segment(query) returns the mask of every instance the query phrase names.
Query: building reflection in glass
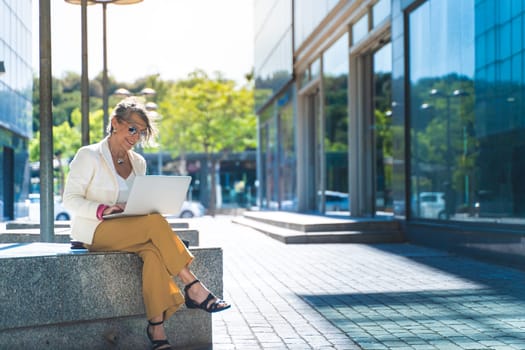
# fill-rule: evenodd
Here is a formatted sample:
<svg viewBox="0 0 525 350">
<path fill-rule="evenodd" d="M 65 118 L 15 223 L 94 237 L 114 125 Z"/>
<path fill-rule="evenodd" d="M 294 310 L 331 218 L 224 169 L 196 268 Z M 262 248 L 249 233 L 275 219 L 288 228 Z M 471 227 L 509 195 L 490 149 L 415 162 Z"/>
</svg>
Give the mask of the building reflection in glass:
<svg viewBox="0 0 525 350">
<path fill-rule="evenodd" d="M 525 218 L 525 164 L 522 160 L 525 153 L 525 119 L 523 62 L 525 58 L 523 44 L 514 39 L 523 37 L 523 26 L 519 24 L 525 13 L 525 8 L 517 11 L 502 11 L 499 1 L 489 0 L 477 5 L 473 0 L 457 1 L 429 0 L 409 14 L 410 95 L 411 165 L 411 214 L 414 218 L 491 221 Z M 424 205 L 436 207 L 431 216 L 423 213 Z M 421 198 L 429 194 L 435 194 L 434 199 L 424 203 Z M 424 104 L 433 108 L 421 108 Z"/>
</svg>

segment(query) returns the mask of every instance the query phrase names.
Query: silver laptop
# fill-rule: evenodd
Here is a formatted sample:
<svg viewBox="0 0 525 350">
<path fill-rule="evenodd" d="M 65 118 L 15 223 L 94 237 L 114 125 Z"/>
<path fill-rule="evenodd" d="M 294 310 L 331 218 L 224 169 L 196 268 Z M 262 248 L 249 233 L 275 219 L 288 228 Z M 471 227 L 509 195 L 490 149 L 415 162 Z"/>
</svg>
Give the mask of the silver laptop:
<svg viewBox="0 0 525 350">
<path fill-rule="evenodd" d="M 152 213 L 169 214 L 175 215 L 179 213 L 186 196 L 191 180 L 191 176 L 172 176 L 150 175 L 136 177 L 131 188 L 126 206 L 123 212 L 109 214 L 104 216 L 104 219 L 108 219 L 129 216 L 147 215 Z"/>
</svg>

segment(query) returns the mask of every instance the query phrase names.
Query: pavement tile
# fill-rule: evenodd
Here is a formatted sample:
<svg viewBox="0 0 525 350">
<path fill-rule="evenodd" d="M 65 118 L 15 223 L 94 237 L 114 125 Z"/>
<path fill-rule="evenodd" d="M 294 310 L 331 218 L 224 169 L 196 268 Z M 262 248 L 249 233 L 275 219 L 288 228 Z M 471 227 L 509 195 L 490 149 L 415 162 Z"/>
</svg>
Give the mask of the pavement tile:
<svg viewBox="0 0 525 350">
<path fill-rule="evenodd" d="M 248 227 L 232 224 L 229 217 L 207 217 L 190 222 L 190 226 L 199 229 L 201 246 L 222 246 L 224 256 L 224 298 L 233 304 L 232 309 L 213 316 L 214 349 L 379 349 L 452 349 L 518 349 L 525 350 L 525 271 L 518 270 L 471 259 L 428 248 L 407 244 L 311 244 L 285 245 Z"/>
</svg>

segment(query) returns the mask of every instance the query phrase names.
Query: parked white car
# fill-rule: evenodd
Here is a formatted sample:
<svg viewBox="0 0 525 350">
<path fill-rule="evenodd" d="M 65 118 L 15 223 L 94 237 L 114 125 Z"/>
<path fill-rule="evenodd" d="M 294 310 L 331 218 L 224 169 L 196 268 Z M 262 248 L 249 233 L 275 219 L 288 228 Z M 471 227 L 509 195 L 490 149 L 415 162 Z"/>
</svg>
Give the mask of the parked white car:
<svg viewBox="0 0 525 350">
<path fill-rule="evenodd" d="M 349 197 L 348 193 L 339 192 L 335 191 L 331 191 L 327 190 L 325 193 L 325 209 L 327 212 L 334 211 L 349 211 Z"/>
<path fill-rule="evenodd" d="M 28 215 L 30 221 L 40 221 L 40 193 L 30 193 L 26 202 L 28 209 Z M 64 208 L 62 204 L 62 200 L 60 196 L 55 196 L 54 203 L 54 219 L 58 221 L 66 221 L 71 219 L 71 214 Z"/>
<path fill-rule="evenodd" d="M 184 201 L 178 217 L 183 218 L 188 218 L 204 216 L 206 212 L 205 207 L 200 202 L 192 201 Z M 30 221 L 40 221 L 40 193 L 31 193 L 25 203 Z M 72 215 L 63 207 L 61 196 L 56 196 L 54 203 L 54 217 L 56 221 L 66 220 L 70 220 Z"/>
<path fill-rule="evenodd" d="M 178 216 L 181 218 L 188 218 L 204 216 L 206 212 L 206 210 L 204 206 L 199 202 L 195 201 L 184 201 L 181 210 L 180 214 Z"/>
<path fill-rule="evenodd" d="M 419 195 L 419 213 L 415 212 L 422 218 L 445 219 L 445 194 L 442 192 L 421 192 Z M 414 199 L 413 208 L 417 210 L 417 204 L 416 199 Z"/>
</svg>

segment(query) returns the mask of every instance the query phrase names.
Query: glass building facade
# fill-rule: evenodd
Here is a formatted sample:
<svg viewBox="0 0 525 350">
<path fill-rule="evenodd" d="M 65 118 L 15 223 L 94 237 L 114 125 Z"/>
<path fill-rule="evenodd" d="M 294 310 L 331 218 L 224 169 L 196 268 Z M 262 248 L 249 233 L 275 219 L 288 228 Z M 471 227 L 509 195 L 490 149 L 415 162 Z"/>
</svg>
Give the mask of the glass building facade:
<svg viewBox="0 0 525 350">
<path fill-rule="evenodd" d="M 256 84 L 258 88 L 255 101 L 256 109 L 260 107 L 270 99 L 292 79 L 293 60 L 292 21 L 292 0 L 255 0 L 254 3 L 256 16 L 254 33 L 256 42 L 254 59 Z"/>
<path fill-rule="evenodd" d="M 290 85 L 293 78 L 292 73 L 293 69 L 292 0 L 255 0 L 255 35 L 257 43 L 255 50 L 256 107 L 261 112 L 258 121 L 258 139 L 260 147 L 257 157 L 257 206 L 294 211 L 296 207 L 295 201 L 296 191 L 294 171 L 296 162 L 295 146 L 293 102 L 294 89 Z"/>
<path fill-rule="evenodd" d="M 268 93 L 259 100 L 259 204 L 262 209 L 290 210 L 299 212 L 399 220 L 403 222 L 407 236 L 411 240 L 514 259 L 525 256 L 525 249 L 518 244 L 524 239 L 525 209 L 524 160 L 525 140 L 525 0 L 329 0 L 323 1 L 277 1 L 281 5 L 265 3 L 263 12 L 256 6 L 255 16 L 260 19 L 256 39 L 256 76 L 272 76 L 263 62 L 281 62 L 281 69 L 271 68 L 272 72 L 285 71 L 287 79 L 270 91 L 267 85 L 256 82 L 258 94 Z M 260 26 L 268 16 L 281 21 L 281 26 Z M 279 52 L 285 37 L 290 46 Z M 285 6 L 287 11 L 278 10 L 278 6 Z"/>
<path fill-rule="evenodd" d="M 5 72 L 0 72 L 0 213 L 0 219 L 12 219 L 23 213 L 18 213 L 18 203 L 27 197 L 29 182 L 28 149 L 28 141 L 32 136 L 32 95 L 33 85 L 32 54 L 31 50 L 32 42 L 32 0 L 0 0 L 0 60 L 5 68 Z"/>
<path fill-rule="evenodd" d="M 469 220 L 521 224 L 525 223 L 525 188 L 521 180 L 525 174 L 523 163 L 525 110 L 524 97 L 524 75 L 525 57 L 524 30 L 525 10 L 523 1 L 470 1 L 461 1 L 459 5 L 452 1 L 429 1 L 410 11 L 409 19 L 410 49 L 410 77 L 411 151 L 413 158 L 410 176 L 413 196 L 413 216 L 418 218 L 435 217 L 450 220 Z M 444 204 L 441 212 L 426 212 L 424 195 L 433 193 Z M 438 30 L 444 23 L 447 30 Z M 428 50 L 432 44 L 432 55 Z"/>
</svg>

